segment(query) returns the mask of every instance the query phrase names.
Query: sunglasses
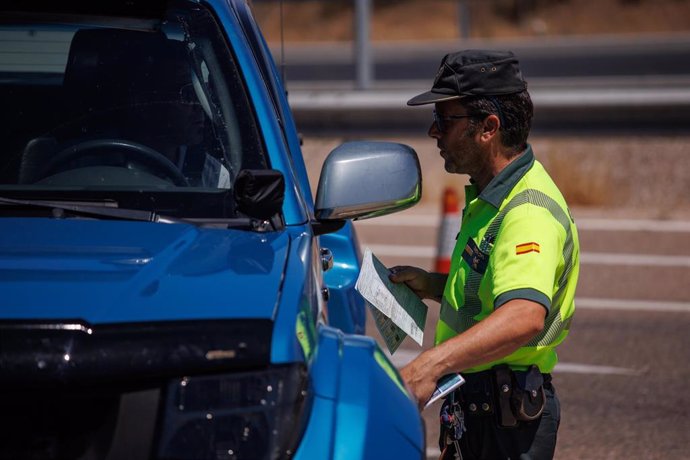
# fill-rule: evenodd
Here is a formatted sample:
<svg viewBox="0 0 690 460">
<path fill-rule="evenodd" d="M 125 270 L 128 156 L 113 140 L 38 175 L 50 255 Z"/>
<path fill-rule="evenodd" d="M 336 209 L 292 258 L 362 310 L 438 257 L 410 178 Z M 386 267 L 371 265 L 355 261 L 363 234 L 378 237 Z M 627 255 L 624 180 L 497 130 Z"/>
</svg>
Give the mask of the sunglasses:
<svg viewBox="0 0 690 460">
<path fill-rule="evenodd" d="M 479 114 L 465 115 L 454 115 L 440 116 L 434 109 L 433 114 L 433 121 L 437 127 L 440 132 L 445 132 L 447 127 L 446 122 L 452 120 L 456 119 L 469 118 L 478 118 L 484 116 Z"/>
</svg>

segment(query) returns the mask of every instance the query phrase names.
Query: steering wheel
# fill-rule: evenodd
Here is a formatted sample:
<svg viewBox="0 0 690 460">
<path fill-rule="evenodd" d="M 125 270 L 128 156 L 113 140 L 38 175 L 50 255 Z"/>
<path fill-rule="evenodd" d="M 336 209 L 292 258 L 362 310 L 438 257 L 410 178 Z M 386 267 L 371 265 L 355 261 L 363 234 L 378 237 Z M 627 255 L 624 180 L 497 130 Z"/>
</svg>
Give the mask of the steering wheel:
<svg viewBox="0 0 690 460">
<path fill-rule="evenodd" d="M 119 139 L 96 139 L 82 142 L 64 149 L 53 158 L 43 170 L 43 177 L 50 175 L 61 166 L 74 160 L 87 153 L 101 155 L 114 150 L 151 167 L 157 171 L 159 176 L 171 179 L 174 185 L 183 186 L 189 186 L 188 181 L 172 161 L 159 152 L 145 145 L 127 140 Z"/>
</svg>

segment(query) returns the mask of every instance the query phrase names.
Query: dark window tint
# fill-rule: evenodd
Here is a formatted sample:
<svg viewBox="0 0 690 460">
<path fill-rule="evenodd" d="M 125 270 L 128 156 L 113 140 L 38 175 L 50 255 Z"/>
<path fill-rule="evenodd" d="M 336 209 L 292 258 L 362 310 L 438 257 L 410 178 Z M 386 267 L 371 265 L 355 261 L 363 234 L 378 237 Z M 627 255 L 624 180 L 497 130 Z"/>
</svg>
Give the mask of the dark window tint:
<svg viewBox="0 0 690 460">
<path fill-rule="evenodd" d="M 40 192 L 42 198 L 50 198 L 49 193 L 79 190 L 80 198 L 87 199 L 91 192 L 101 200 L 107 191 L 115 201 L 129 192 L 157 194 L 168 192 L 195 194 L 228 193 L 238 172 L 243 168 L 262 169 L 269 167 L 241 75 L 219 27 L 211 14 L 194 2 L 178 2 L 159 19 L 133 19 L 96 16 L 65 16 L 9 13 L 0 23 L 0 99 L 3 103 L 0 125 L 3 147 L 0 151 L 0 187 L 4 196 Z M 209 209 L 204 215 L 219 214 Z"/>
</svg>

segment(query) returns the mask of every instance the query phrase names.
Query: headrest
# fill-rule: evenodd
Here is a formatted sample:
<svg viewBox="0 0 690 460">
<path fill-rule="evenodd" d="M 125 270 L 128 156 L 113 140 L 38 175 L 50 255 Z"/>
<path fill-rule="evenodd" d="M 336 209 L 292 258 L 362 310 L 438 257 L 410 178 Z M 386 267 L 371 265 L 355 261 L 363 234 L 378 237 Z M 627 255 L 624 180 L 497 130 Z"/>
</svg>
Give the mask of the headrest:
<svg viewBox="0 0 690 460">
<path fill-rule="evenodd" d="M 186 48 L 183 42 L 167 39 L 163 33 L 116 29 L 83 29 L 74 34 L 70 49 L 63 84 L 66 90 L 78 95 L 77 101 L 89 98 L 91 103 L 107 105 L 143 92 L 166 91 L 165 85 L 180 87 L 181 83 L 171 77 L 171 69 L 180 68 L 185 69 L 189 74 L 189 66 L 186 56 Z"/>
</svg>

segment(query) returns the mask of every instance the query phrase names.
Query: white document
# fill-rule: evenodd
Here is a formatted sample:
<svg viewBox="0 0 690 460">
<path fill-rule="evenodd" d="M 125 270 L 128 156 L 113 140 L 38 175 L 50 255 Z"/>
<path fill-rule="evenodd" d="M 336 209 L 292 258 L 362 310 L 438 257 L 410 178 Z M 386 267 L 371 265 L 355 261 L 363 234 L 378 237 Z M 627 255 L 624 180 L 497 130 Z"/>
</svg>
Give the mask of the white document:
<svg viewBox="0 0 690 460">
<path fill-rule="evenodd" d="M 423 342 L 423 332 L 428 308 L 411 289 L 404 284 L 395 284 L 388 279 L 389 271 L 373 254 L 370 249 L 366 248 L 360 273 L 355 286 L 356 290 L 376 309 L 382 314 L 385 318 L 375 312 L 374 316 L 378 328 L 385 341 L 392 354 L 407 334 L 421 346 Z M 387 318 L 394 324 L 388 324 Z"/>
</svg>

